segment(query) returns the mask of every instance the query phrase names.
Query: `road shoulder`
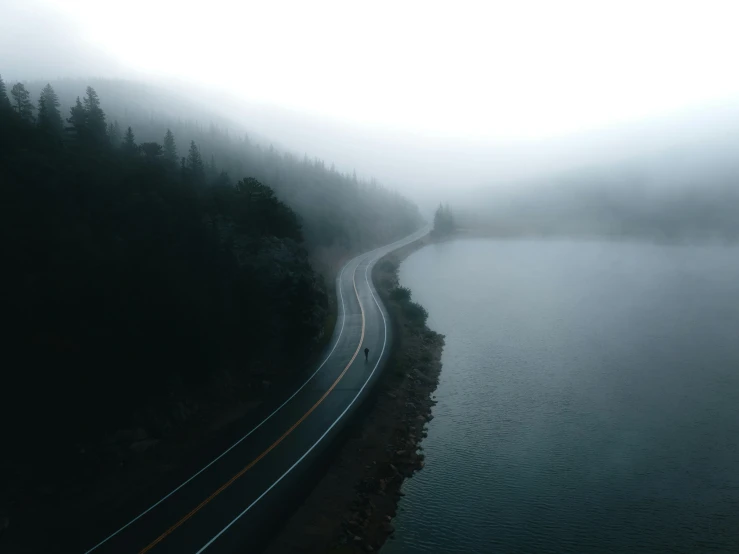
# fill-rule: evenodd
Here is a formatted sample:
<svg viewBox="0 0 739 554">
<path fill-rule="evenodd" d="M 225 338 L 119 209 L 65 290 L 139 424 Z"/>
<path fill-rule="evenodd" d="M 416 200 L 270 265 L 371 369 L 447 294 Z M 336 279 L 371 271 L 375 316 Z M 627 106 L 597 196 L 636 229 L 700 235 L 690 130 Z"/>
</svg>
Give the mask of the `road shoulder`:
<svg viewBox="0 0 739 554">
<path fill-rule="evenodd" d="M 397 271 L 400 262 L 412 252 L 430 243 L 431 239 L 424 237 L 380 258 L 373 271 L 373 280 L 392 320 L 393 348 L 387 363 L 372 393 L 349 425 L 325 473 L 302 504 L 293 514 L 266 550 L 267 554 L 309 552 L 337 552 L 348 553 L 377 551 L 393 531 L 391 521 L 396 512 L 402 482 L 423 467 L 423 455 L 419 450 L 421 440 L 425 436 L 424 425 L 431 419 L 432 393 L 436 388 L 441 367 L 441 355 L 444 343 L 443 336 L 430 330 L 425 324 L 425 317 L 419 316 L 419 306 L 398 293 Z"/>
</svg>

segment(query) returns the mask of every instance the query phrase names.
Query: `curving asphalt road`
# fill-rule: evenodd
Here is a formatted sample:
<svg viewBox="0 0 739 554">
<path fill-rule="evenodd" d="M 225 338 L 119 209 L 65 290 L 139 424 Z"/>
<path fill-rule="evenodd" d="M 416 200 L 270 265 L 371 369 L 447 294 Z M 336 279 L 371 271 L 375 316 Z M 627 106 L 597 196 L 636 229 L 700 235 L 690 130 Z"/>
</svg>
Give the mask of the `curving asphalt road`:
<svg viewBox="0 0 739 554">
<path fill-rule="evenodd" d="M 324 360 L 296 391 L 243 434 L 237 441 L 172 490 L 128 521 L 110 522 L 110 529 L 91 544 L 85 554 L 134 553 L 220 554 L 249 552 L 264 536 L 264 529 L 272 527 L 275 519 L 283 516 L 297 489 L 304 488 L 312 466 L 359 405 L 374 383 L 388 356 L 390 335 L 389 320 L 371 281 L 371 267 L 383 255 L 419 238 L 429 231 L 425 228 L 401 240 L 355 257 L 344 266 L 337 279 L 338 316 L 335 330 Z M 370 349 L 368 362 L 364 356 L 364 348 Z"/>
</svg>

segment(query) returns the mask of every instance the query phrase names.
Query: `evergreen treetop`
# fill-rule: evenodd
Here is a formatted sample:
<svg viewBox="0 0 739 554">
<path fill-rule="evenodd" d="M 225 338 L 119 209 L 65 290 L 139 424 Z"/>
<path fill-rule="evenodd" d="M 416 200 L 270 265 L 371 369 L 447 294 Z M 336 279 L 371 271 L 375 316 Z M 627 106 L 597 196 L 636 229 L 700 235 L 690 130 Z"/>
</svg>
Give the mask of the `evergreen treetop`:
<svg viewBox="0 0 739 554">
<path fill-rule="evenodd" d="M 164 137 L 163 144 L 164 156 L 166 160 L 172 163 L 176 163 L 178 158 L 176 145 L 175 141 L 174 136 L 170 129 L 168 128 Z"/>
<path fill-rule="evenodd" d="M 67 129 L 74 137 L 77 141 L 84 141 L 86 138 L 86 127 L 87 117 L 86 112 L 78 95 L 75 104 L 70 110 L 70 116 L 66 121 L 72 126 Z"/>
<path fill-rule="evenodd" d="M 0 74 L 0 109 L 10 108 L 10 103 L 9 99 L 7 95 L 7 88 Z"/>
<path fill-rule="evenodd" d="M 124 152 L 130 155 L 136 154 L 138 151 L 138 147 L 135 142 L 135 136 L 133 132 L 131 127 L 129 126 L 124 136 L 122 144 L 122 148 Z"/>
<path fill-rule="evenodd" d="M 11 94 L 13 98 L 13 108 L 24 120 L 31 121 L 33 120 L 33 106 L 30 100 L 30 94 L 23 84 L 19 82 L 13 85 L 11 89 Z"/>
<path fill-rule="evenodd" d="M 40 95 L 38 103 L 38 126 L 55 134 L 61 134 L 63 130 L 63 122 L 59 109 L 60 103 L 56 93 L 51 85 L 47 83 Z"/>
<path fill-rule="evenodd" d="M 153 159 L 158 157 L 162 155 L 163 149 L 161 145 L 155 142 L 147 142 L 139 144 L 140 151 L 149 159 Z"/>
<path fill-rule="evenodd" d="M 187 159 L 187 167 L 194 182 L 199 183 L 204 182 L 205 176 L 205 170 L 201 155 L 197 146 L 193 140 L 191 143 Z"/>
<path fill-rule="evenodd" d="M 434 220 L 433 234 L 439 236 L 443 236 L 451 234 L 456 229 L 455 221 L 448 203 L 447 205 L 440 204 L 435 213 Z"/>
<path fill-rule="evenodd" d="M 99 98 L 94 88 L 88 86 L 86 89 L 86 95 L 83 102 L 87 117 L 87 124 L 91 139 L 96 142 L 105 142 L 107 138 L 107 127 L 105 114 L 101 108 Z"/>
<path fill-rule="evenodd" d="M 114 147 L 119 147 L 122 140 L 121 132 L 120 127 L 117 120 L 116 120 L 108 125 L 108 140 L 110 144 Z"/>
</svg>

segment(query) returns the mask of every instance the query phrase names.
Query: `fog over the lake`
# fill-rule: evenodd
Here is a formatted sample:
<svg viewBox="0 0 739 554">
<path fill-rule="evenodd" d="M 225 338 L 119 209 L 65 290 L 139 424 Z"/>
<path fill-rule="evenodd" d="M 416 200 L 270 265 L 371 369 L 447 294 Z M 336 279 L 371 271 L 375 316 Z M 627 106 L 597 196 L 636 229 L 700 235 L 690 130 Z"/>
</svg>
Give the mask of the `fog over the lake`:
<svg viewBox="0 0 739 554">
<path fill-rule="evenodd" d="M 696 188 L 702 180 L 721 186 L 739 180 L 739 165 L 733 161 L 739 145 L 739 72 L 734 70 L 739 38 L 733 27 L 739 10 L 733 2 L 377 2 L 361 5 L 344 2 L 226 2 L 52 0 L 4 0 L 0 6 L 0 73 L 7 82 L 48 80 L 60 77 L 115 77 L 147 82 L 195 101 L 281 148 L 325 160 L 342 170 L 373 178 L 415 200 L 426 213 L 441 201 L 479 207 L 481 199 L 495 203 L 495 191 L 539 190 L 556 182 L 566 189 L 572 176 L 586 170 L 594 187 L 617 168 L 632 172 L 644 186 Z M 615 180 L 609 184 L 617 188 L 635 179 Z"/>
</svg>

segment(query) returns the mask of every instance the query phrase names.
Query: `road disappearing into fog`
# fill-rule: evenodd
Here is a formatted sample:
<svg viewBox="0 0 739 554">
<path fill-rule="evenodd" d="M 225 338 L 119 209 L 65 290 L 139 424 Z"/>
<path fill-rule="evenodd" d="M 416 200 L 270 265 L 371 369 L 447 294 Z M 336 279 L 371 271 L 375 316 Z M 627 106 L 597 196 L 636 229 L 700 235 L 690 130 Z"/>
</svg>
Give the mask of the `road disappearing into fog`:
<svg viewBox="0 0 739 554">
<path fill-rule="evenodd" d="M 406 238 L 352 258 L 342 269 L 337 279 L 338 316 L 332 339 L 320 364 L 306 381 L 255 425 L 251 425 L 238 440 L 155 503 L 122 521 L 109 523 L 110 529 L 91 544 L 85 554 L 122 553 L 243 553 L 264 539 L 264 530 L 273 527 L 274 520 L 284 515 L 286 506 L 291 506 L 296 489 L 304 490 L 309 469 L 331 442 L 372 387 L 388 357 L 391 337 L 390 321 L 371 280 L 372 266 L 384 255 L 419 238 L 428 232 L 427 227 Z M 369 348 L 369 359 L 365 361 L 364 348 Z"/>
</svg>

